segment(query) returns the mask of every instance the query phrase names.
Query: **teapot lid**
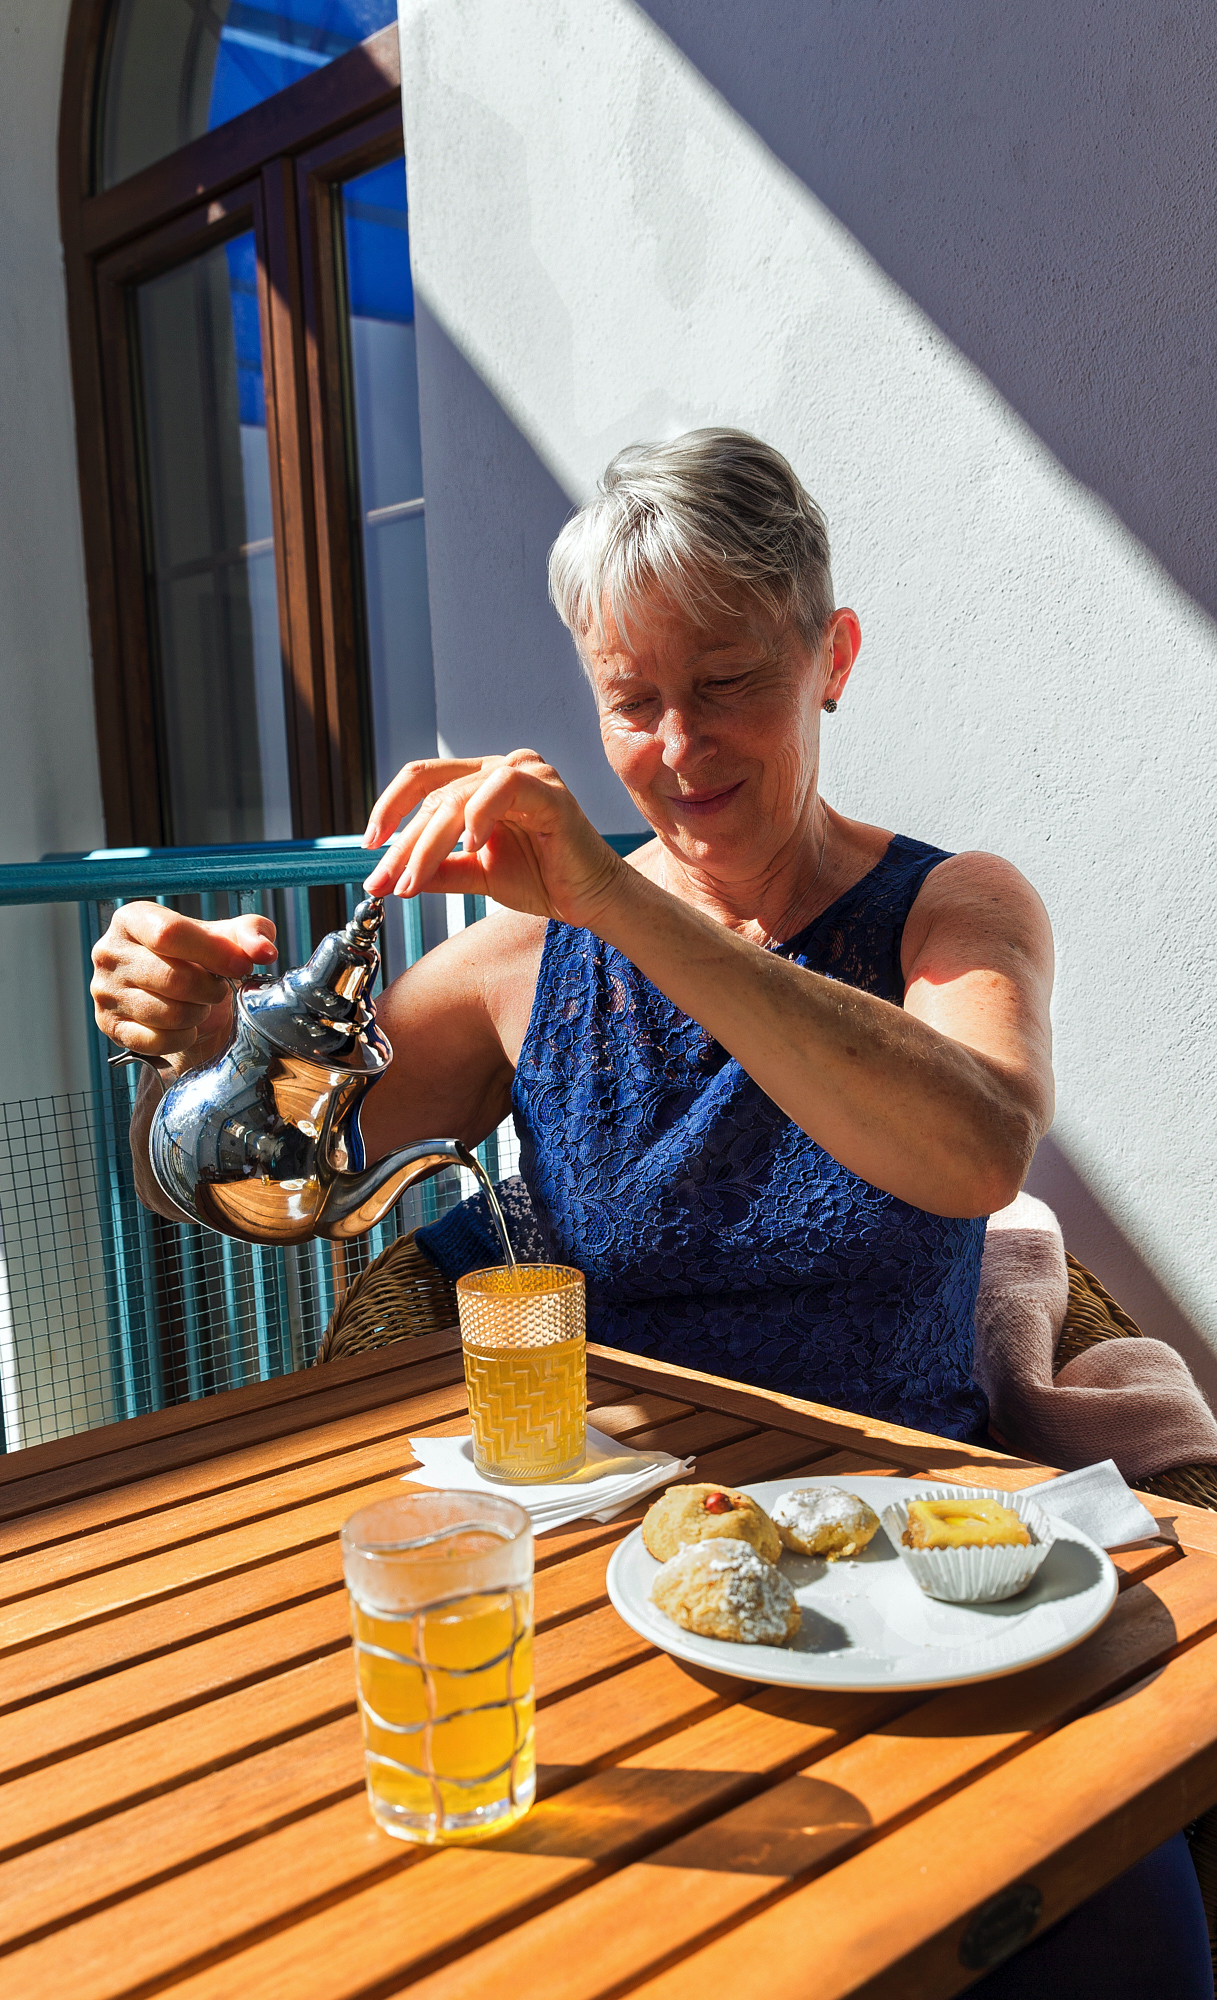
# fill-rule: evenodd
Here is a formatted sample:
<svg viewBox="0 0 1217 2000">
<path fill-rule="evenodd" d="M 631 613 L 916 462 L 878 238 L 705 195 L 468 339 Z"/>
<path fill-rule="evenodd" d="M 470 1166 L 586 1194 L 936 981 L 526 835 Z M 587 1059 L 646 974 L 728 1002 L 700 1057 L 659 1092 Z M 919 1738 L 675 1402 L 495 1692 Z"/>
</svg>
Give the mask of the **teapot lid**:
<svg viewBox="0 0 1217 2000">
<path fill-rule="evenodd" d="M 247 980 L 238 990 L 238 1008 L 251 1029 L 280 1052 L 357 1071 L 380 1072 L 392 1059 L 392 1049 L 375 1021 L 369 998 L 381 963 L 376 937 L 383 919 L 383 902 L 378 897 L 360 901 L 346 926 L 325 936 L 306 964 L 273 981 Z"/>
</svg>

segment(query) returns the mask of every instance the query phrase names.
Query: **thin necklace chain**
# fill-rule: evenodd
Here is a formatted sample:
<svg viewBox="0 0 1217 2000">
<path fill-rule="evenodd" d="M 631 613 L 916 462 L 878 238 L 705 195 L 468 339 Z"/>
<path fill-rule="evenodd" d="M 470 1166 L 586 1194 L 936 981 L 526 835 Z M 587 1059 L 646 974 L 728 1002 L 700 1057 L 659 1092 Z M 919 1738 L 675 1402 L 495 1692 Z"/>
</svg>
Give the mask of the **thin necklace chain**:
<svg viewBox="0 0 1217 2000">
<path fill-rule="evenodd" d="M 821 800 L 821 807 L 824 817 L 824 826 L 819 857 L 816 872 L 808 891 L 809 898 L 818 883 L 823 866 L 826 852 L 827 838 L 829 827 L 829 811 L 825 803 Z"/>
<path fill-rule="evenodd" d="M 829 811 L 823 800 L 819 800 L 824 817 L 824 824 L 817 868 L 806 893 L 809 901 L 820 879 L 825 859 L 829 826 Z M 758 941 L 762 949 L 772 950 L 780 947 L 784 940 L 770 935 L 762 930 L 762 935 Z M 662 887 L 667 888 L 667 856 L 666 851 L 661 855 Z"/>
<path fill-rule="evenodd" d="M 807 901 L 811 898 L 820 878 L 825 858 L 829 825 L 829 810 L 821 798 L 820 803 L 824 818 L 824 826 L 817 868 L 807 891 Z M 760 941 L 763 949 L 770 950 L 778 949 L 785 940 L 764 933 Z"/>
</svg>

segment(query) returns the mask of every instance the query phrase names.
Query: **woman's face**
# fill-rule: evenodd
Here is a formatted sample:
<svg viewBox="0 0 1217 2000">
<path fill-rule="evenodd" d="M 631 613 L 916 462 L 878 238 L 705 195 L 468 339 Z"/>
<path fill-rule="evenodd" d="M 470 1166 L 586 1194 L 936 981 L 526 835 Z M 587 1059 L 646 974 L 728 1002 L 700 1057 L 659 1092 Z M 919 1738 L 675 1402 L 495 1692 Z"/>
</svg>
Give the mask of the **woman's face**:
<svg viewBox="0 0 1217 2000">
<path fill-rule="evenodd" d="M 791 845 L 820 832 L 815 810 L 821 709 L 827 695 L 839 697 L 861 640 L 853 612 L 836 612 L 821 646 L 811 649 L 793 631 L 776 632 L 747 607 L 703 627 L 659 606 L 634 620 L 628 644 L 609 619 L 603 645 L 583 648 L 598 703 L 602 738 L 609 763 L 663 842 L 693 866 L 724 878 L 747 880 L 790 851 Z"/>
</svg>

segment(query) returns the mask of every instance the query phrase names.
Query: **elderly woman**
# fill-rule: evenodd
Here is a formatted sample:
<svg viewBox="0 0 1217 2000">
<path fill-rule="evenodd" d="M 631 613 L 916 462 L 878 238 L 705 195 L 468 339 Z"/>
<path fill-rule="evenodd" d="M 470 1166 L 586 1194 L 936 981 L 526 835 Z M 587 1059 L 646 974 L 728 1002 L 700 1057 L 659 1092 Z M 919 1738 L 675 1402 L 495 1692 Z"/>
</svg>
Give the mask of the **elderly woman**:
<svg viewBox="0 0 1217 2000">
<path fill-rule="evenodd" d="M 551 552 L 551 590 L 595 693 L 605 753 L 655 835 L 625 862 L 602 841 L 557 773 L 534 751 L 408 764 L 375 805 L 366 839 L 393 842 L 366 884 L 374 893 L 479 892 L 500 906 L 486 921 L 439 946 L 384 994 L 378 1012 L 391 1040 L 407 1051 L 366 1102 L 363 1133 L 371 1154 L 439 1132 L 478 1142 L 512 1109 L 521 1138 L 521 1165 L 550 1255 L 587 1273 L 590 1333 L 611 1344 L 964 1439 L 984 1429 L 986 1404 L 972 1379 L 972 1327 L 986 1215 L 1015 1197 L 1051 1112 L 1049 923 L 1037 896 L 1012 866 L 985 854 L 954 855 L 835 812 L 818 792 L 820 727 L 845 696 L 861 639 L 856 614 L 834 607 L 825 521 L 776 451 L 739 432 L 714 430 L 620 453 Z M 271 954 L 261 919 L 207 926 L 141 904 L 122 909 L 98 951 L 98 1019 L 113 1038 L 188 1066 L 213 1053 L 228 1029 L 227 993 L 218 981 Z"/>
<path fill-rule="evenodd" d="M 962 1438 L 983 1428 L 986 1406 L 972 1379 L 972 1326 L 986 1214 L 1014 1199 L 1050 1114 L 1050 931 L 1040 900 L 1011 866 L 986 855 L 959 856 L 847 819 L 818 793 L 820 723 L 842 701 L 861 639 L 854 612 L 834 609 L 824 519 L 775 452 L 736 433 L 706 432 L 615 458 L 599 498 L 570 521 L 551 554 L 551 591 L 595 691 L 605 752 L 656 837 L 625 864 L 598 838 L 557 773 L 533 752 L 407 766 L 374 808 L 367 839 L 395 838 L 367 887 L 410 895 L 427 888 L 484 893 L 508 910 L 434 954 L 386 999 L 387 1032 L 434 1061 L 396 1069 L 368 1105 L 370 1145 L 437 1130 L 481 1138 L 512 1105 L 521 1140 L 521 1164 L 550 1256 L 586 1271 L 591 1329 L 607 1343 Z"/>
<path fill-rule="evenodd" d="M 818 791 L 820 728 L 844 699 L 861 640 L 856 614 L 834 607 L 825 521 L 782 456 L 739 431 L 709 430 L 616 456 L 595 499 L 568 523 L 551 553 L 551 591 L 595 694 L 605 754 L 655 835 L 625 863 L 601 840 L 558 773 L 533 751 L 408 764 L 375 805 L 366 839 L 393 843 L 367 880 L 374 893 L 475 892 L 494 899 L 496 913 L 431 952 L 383 995 L 378 1012 L 391 1040 L 407 1051 L 367 1101 L 363 1131 L 371 1154 L 440 1132 L 480 1142 L 513 1109 L 523 1169 L 549 1255 L 587 1273 L 590 1333 L 611 1344 L 963 1439 L 982 1432 L 987 1411 L 972 1377 L 972 1328 L 986 1215 L 1013 1200 L 1053 1111 L 1050 1045 L 1051 932 L 1040 899 L 1012 866 L 987 854 L 955 854 L 843 816 Z M 1177 1839 L 974 1990 L 999 1995 L 1210 1995 L 1203 1917 L 1185 1847 Z M 206 925 L 139 903 L 122 908 L 95 954 L 97 1019 L 114 1040 L 187 1068 L 212 1057 L 229 1033 L 228 977 L 274 957 L 272 926 L 259 917 Z M 142 1166 L 141 1190 L 155 1207 L 162 1199 Z M 145 1098 L 132 1136 L 144 1158 Z"/>
</svg>

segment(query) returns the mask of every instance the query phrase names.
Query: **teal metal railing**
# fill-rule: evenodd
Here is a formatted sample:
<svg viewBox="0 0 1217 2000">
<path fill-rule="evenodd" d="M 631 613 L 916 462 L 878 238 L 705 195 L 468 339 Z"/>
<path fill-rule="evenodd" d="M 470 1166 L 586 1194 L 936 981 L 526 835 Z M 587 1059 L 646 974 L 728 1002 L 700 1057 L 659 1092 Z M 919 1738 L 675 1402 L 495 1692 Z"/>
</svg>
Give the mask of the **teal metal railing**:
<svg viewBox="0 0 1217 2000">
<path fill-rule="evenodd" d="M 95 1027 L 88 993 L 92 949 L 117 907 L 134 900 L 154 900 L 206 919 L 261 912 L 278 926 L 281 965 L 301 963 L 315 945 L 313 891 L 337 892 L 338 916 L 350 914 L 375 857 L 353 837 L 241 847 L 109 850 L 0 867 L 0 905 L 77 903 L 92 1088 L 87 1092 L 0 1106 L 0 1229 L 3 1239 L 0 1303 L 0 1450 L 275 1376 L 310 1363 L 338 1297 L 351 1278 L 399 1232 L 431 1219 L 462 1197 L 459 1175 L 442 1176 L 411 1191 L 376 1229 L 354 1246 L 315 1243 L 288 1250 L 246 1245 L 149 1214 L 136 1198 L 127 1134 L 140 1071 L 106 1067 L 112 1048 Z M 388 976 L 417 961 L 424 949 L 419 905 L 389 899 L 383 936 Z M 486 1170 L 496 1179 L 514 1167 L 513 1135 L 503 1127 L 478 1149 Z M 483 899 L 466 897 L 465 923 L 484 916 Z M 641 836 L 613 837 L 617 851 L 630 852 Z"/>
</svg>

